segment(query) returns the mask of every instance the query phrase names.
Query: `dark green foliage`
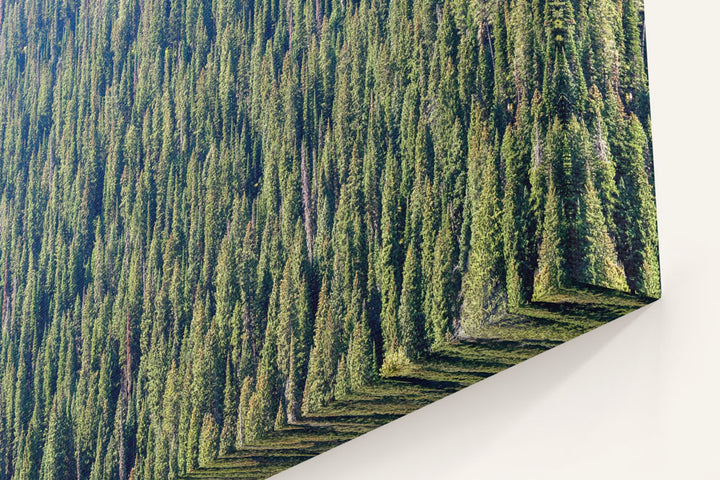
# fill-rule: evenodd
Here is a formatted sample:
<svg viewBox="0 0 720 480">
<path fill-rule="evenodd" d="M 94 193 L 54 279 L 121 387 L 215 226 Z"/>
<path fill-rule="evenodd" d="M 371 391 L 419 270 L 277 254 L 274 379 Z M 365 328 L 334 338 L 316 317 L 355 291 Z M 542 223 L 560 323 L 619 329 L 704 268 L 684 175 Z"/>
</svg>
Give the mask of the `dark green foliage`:
<svg viewBox="0 0 720 480">
<path fill-rule="evenodd" d="M 308 372 L 303 399 L 303 411 L 307 413 L 325 404 L 332 399 L 336 373 L 339 360 L 338 353 L 341 334 L 340 327 L 336 314 L 331 308 L 327 283 L 323 283 L 318 302 L 318 308 L 315 321 L 315 330 L 312 350 L 310 352 Z"/>
<path fill-rule="evenodd" d="M 43 449 L 43 454 L 41 462 L 39 479 L 48 480 L 58 478 L 72 478 L 73 474 L 73 468 L 72 435 L 71 426 L 63 405 L 56 397 L 48 419 L 47 432 Z"/>
<path fill-rule="evenodd" d="M 616 209 L 616 219 L 619 241 L 618 254 L 625 267 L 628 285 L 631 291 L 654 297 L 660 296 L 660 279 L 657 253 L 657 228 L 653 188 L 649 181 L 646 166 L 647 138 L 637 117 L 633 115 L 625 123 L 626 127 L 616 155 L 623 160 L 617 162 L 619 199 L 618 203 L 625 207 Z"/>
<path fill-rule="evenodd" d="M 203 419 L 199 443 L 199 465 L 204 466 L 208 464 L 216 459 L 219 451 L 220 433 L 218 425 L 214 417 L 208 413 Z"/>
<path fill-rule="evenodd" d="M 581 282 L 657 297 L 660 291 L 642 9 L 638 1 L 349 1 L 235 2 L 204 0 L 70 2 L 6 0 L 0 8 L 0 479 L 171 479 L 286 426 L 291 428 L 334 399 L 352 397 L 384 372 L 425 361 L 429 351 L 502 319 L 533 300 Z"/>
<path fill-rule="evenodd" d="M 426 344 L 425 322 L 424 315 L 422 311 L 421 276 L 419 254 L 416 242 L 412 241 L 408 247 L 404 266 L 402 286 L 398 316 L 400 346 L 410 359 L 419 359 L 427 349 Z"/>
<path fill-rule="evenodd" d="M 538 271 L 535 278 L 534 294 L 536 298 L 541 298 L 545 295 L 555 293 L 567 283 L 562 248 L 563 243 L 562 230 L 562 211 L 555 187 L 551 180 L 545 205 L 543 230 L 539 253 Z"/>
<path fill-rule="evenodd" d="M 275 419 L 278 409 L 283 404 L 279 394 L 280 382 L 278 368 L 278 339 L 276 331 L 278 310 L 278 293 L 274 290 L 268 312 L 268 318 L 265 338 L 262 351 L 260 355 L 261 359 L 258 368 L 255 390 L 250 398 L 248 405 L 244 431 L 244 440 L 250 442 L 272 430 L 274 426 Z"/>
<path fill-rule="evenodd" d="M 397 314 L 398 302 L 400 291 L 399 285 L 401 257 L 401 252 L 399 242 L 399 202 L 395 194 L 400 186 L 397 176 L 395 160 L 391 155 L 386 166 L 383 193 L 381 229 L 381 245 L 379 255 L 379 265 L 378 269 L 380 288 L 383 310 L 381 316 L 382 320 L 384 348 L 386 352 L 396 351 L 400 342 L 400 337 Z"/>
<path fill-rule="evenodd" d="M 505 264 L 507 297 L 509 306 L 516 307 L 530 300 L 532 293 L 532 276 L 534 268 L 535 249 L 531 242 L 534 236 L 535 223 L 530 206 L 530 175 L 531 157 L 527 113 L 527 109 L 523 106 L 519 122 L 514 126 L 508 126 L 502 141 L 501 158 L 505 166 L 504 179 L 505 183 L 503 200 L 502 229 Z"/>
<path fill-rule="evenodd" d="M 449 213 L 444 213 L 440 228 L 436 238 L 434 260 L 432 266 L 432 279 L 429 292 L 430 298 L 430 311 L 428 322 L 432 340 L 431 342 L 434 347 L 438 347 L 448 340 L 453 334 L 454 327 L 453 322 L 457 301 L 457 286 L 455 285 L 457 278 L 454 261 L 456 254 L 456 247 L 454 243 L 450 224 Z"/>
<path fill-rule="evenodd" d="M 363 313 L 353 331 L 348 352 L 347 361 L 347 367 L 349 379 L 349 386 L 351 390 L 355 390 L 371 382 L 375 377 L 377 373 L 377 368 L 375 356 L 375 349 L 372 342 L 370 329 L 365 308 L 363 308 Z"/>
<path fill-rule="evenodd" d="M 505 288 L 505 259 L 503 253 L 501 179 L 497 147 L 488 136 L 488 130 L 480 131 L 481 126 L 476 113 L 471 130 L 472 134 L 469 147 L 468 162 L 469 175 L 468 190 L 468 205 L 470 209 L 471 229 L 470 248 L 467 271 L 463 285 L 463 300 L 461 316 L 462 327 L 466 334 L 471 334 L 485 322 L 497 320 L 507 313 L 507 294 Z"/>
</svg>

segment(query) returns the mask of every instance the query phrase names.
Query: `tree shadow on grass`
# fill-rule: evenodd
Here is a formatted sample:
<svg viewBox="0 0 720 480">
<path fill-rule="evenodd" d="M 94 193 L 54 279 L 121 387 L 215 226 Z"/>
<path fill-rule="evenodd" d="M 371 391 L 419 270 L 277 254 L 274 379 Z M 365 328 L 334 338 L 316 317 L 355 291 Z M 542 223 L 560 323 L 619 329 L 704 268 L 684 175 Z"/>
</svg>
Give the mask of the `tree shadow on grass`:
<svg viewBox="0 0 720 480">
<path fill-rule="evenodd" d="M 388 379 L 380 379 L 373 384 L 335 402 L 295 424 L 272 433 L 258 442 L 220 459 L 212 466 L 199 469 L 184 478 L 189 479 L 236 479 L 257 480 L 264 479 L 422 407 L 576 336 L 653 301 L 654 300 L 596 287 L 584 287 L 565 290 L 552 297 L 526 305 L 499 322 L 486 328 L 487 337 L 464 338 L 429 354 L 425 360 L 403 375 Z"/>
</svg>

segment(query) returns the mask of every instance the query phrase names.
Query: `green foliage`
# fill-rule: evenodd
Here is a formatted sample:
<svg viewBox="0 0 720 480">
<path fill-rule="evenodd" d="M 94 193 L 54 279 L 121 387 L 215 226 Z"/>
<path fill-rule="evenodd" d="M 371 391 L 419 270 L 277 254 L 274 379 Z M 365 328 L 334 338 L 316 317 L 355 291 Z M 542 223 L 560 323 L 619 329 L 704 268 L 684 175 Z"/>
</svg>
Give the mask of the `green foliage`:
<svg viewBox="0 0 720 480">
<path fill-rule="evenodd" d="M 581 200 L 581 217 L 580 224 L 584 226 L 583 233 L 586 243 L 583 261 L 584 273 L 582 277 L 583 283 L 619 290 L 627 290 L 624 270 L 618 261 L 615 247 L 608 233 L 603 214 L 600 201 L 592 181 L 588 178 Z"/>
<path fill-rule="evenodd" d="M 454 311 L 456 300 L 455 295 L 457 291 L 454 287 L 455 276 L 453 259 L 454 253 L 454 247 L 452 233 L 450 225 L 449 214 L 445 213 L 435 244 L 435 251 L 432 274 L 432 282 L 430 286 L 430 313 L 428 322 L 432 327 L 432 347 L 437 348 L 449 339 L 452 334 Z"/>
<path fill-rule="evenodd" d="M 468 161 L 469 165 L 468 200 L 471 211 L 471 233 L 468 269 L 463 281 L 463 301 L 461 315 L 462 328 L 467 334 L 471 334 L 483 324 L 500 318 L 507 313 L 507 294 L 505 288 L 505 259 L 503 253 L 502 218 L 502 204 L 500 193 L 502 188 L 498 157 L 496 153 L 497 145 L 493 145 L 488 137 L 488 130 L 478 131 L 480 127 L 477 111 L 471 130 L 473 134 L 470 141 Z"/>
<path fill-rule="evenodd" d="M 253 476 L 268 478 L 303 461 L 307 457 L 318 455 L 339 444 L 357 437 L 387 422 L 388 417 L 397 418 L 438 400 L 453 392 L 529 358 L 630 311 L 644 305 L 648 300 L 631 296 L 625 293 L 598 289 L 576 289 L 563 292 L 558 298 L 559 304 L 547 303 L 523 307 L 522 316 L 516 315 L 506 322 L 482 326 L 483 341 L 481 345 L 473 340 L 459 341 L 444 345 L 439 352 L 388 377 L 384 377 L 342 400 L 331 404 L 308 416 L 297 424 L 274 432 L 252 446 L 220 459 L 210 467 L 193 472 L 185 477 L 189 480 L 200 480 L 209 478 L 228 479 Z M 509 342 L 517 342 L 525 339 L 533 339 L 517 348 L 507 348 Z M 298 445 L 302 445 L 303 456 L 296 455 Z"/>
<path fill-rule="evenodd" d="M 372 381 L 376 375 L 376 362 L 374 354 L 374 347 L 371 337 L 366 310 L 363 307 L 363 312 L 359 322 L 354 329 L 348 352 L 347 362 L 347 366 L 349 378 L 349 389 L 356 390 Z"/>
<path fill-rule="evenodd" d="M 278 295 L 276 290 L 272 295 L 271 304 L 268 310 L 268 320 L 265 339 L 261 355 L 254 392 L 249 400 L 244 431 L 244 440 L 250 442 L 272 430 L 274 426 L 275 419 L 280 403 L 278 392 L 280 387 L 277 361 L 278 349 L 277 345 L 278 341 L 275 330 L 277 319 Z"/>
<path fill-rule="evenodd" d="M 402 289 L 400 296 L 400 304 L 398 314 L 398 319 L 400 338 L 400 346 L 410 359 L 419 359 L 426 351 L 425 317 L 422 311 L 421 284 L 422 279 L 416 243 L 412 241 L 408 247 L 404 265 Z"/>
<path fill-rule="evenodd" d="M 64 408 L 56 396 L 48 419 L 47 432 L 40 468 L 40 473 L 39 478 L 42 480 L 48 480 L 58 478 L 72 478 L 73 474 L 73 457 L 71 443 L 72 434 L 71 427 Z"/>
<path fill-rule="evenodd" d="M 655 297 L 660 292 L 642 10 L 636 0 L 388 2 L 172 0 L 168 2 L 104 2 L 96 9 L 82 2 L 8 0 L 0 3 L 0 286 L 0 478 L 171 479 L 287 425 L 295 425 L 339 396 L 349 399 L 382 376 L 404 371 L 456 338 L 488 327 L 543 295 L 583 282 Z"/>
<path fill-rule="evenodd" d="M 526 121 L 507 128 L 502 141 L 501 157 L 505 167 L 505 180 L 502 217 L 502 230 L 508 306 L 516 307 L 528 301 L 532 293 L 532 274 L 534 265 L 535 249 L 531 242 L 534 236 L 535 220 L 531 215 L 530 200 L 530 145 Z M 523 120 L 525 120 L 527 109 L 523 108 Z"/>
<path fill-rule="evenodd" d="M 205 466 L 209 464 L 217 458 L 219 451 L 220 433 L 218 425 L 213 416 L 209 413 L 204 416 L 200 435 L 199 446 L 199 466 Z"/>
<path fill-rule="evenodd" d="M 339 358 L 337 358 L 338 344 L 340 335 L 338 322 L 330 304 L 328 288 L 327 283 L 323 283 L 320 293 L 315 323 L 315 331 L 312 349 L 310 353 L 308 372 L 303 399 L 302 409 L 304 413 L 314 410 L 330 401 L 332 397 Z"/>
<path fill-rule="evenodd" d="M 408 370 L 412 368 L 412 363 L 404 348 L 400 347 L 397 351 L 385 356 L 384 361 L 379 373 L 381 377 L 389 378 L 402 375 L 408 372 Z"/>
<path fill-rule="evenodd" d="M 660 294 L 660 277 L 657 253 L 657 226 L 653 187 L 650 183 L 647 172 L 647 138 L 638 118 L 634 115 L 625 123 L 627 130 L 619 146 L 619 156 L 622 160 L 617 163 L 618 176 L 619 204 L 625 207 L 616 209 L 616 222 L 618 226 L 619 247 L 618 252 L 626 271 L 628 285 L 631 291 L 658 298 Z"/>
<path fill-rule="evenodd" d="M 383 309 L 381 316 L 382 320 L 384 346 L 386 352 L 391 352 L 398 348 L 400 335 L 399 330 L 397 314 L 399 292 L 398 283 L 398 270 L 401 263 L 400 257 L 401 253 L 398 236 L 399 224 L 399 203 L 395 193 L 399 187 L 396 171 L 396 161 L 390 154 L 385 175 L 383 193 L 381 232 L 381 249 L 379 255 L 379 265 L 380 287 Z"/>
<path fill-rule="evenodd" d="M 545 206 L 543 235 L 540 247 L 538 270 L 535 279 L 534 295 L 537 300 L 546 295 L 555 293 L 566 284 L 566 272 L 564 266 L 562 250 L 562 234 L 561 219 L 562 213 L 556 190 L 553 183 L 551 183 L 548 192 Z"/>
</svg>

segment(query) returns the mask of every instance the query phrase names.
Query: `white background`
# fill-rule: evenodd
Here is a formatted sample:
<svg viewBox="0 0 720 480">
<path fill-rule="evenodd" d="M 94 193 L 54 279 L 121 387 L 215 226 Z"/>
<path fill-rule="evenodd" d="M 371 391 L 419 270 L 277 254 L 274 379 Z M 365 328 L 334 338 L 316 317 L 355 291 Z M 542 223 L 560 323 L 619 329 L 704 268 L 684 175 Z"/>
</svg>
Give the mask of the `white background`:
<svg viewBox="0 0 720 480">
<path fill-rule="evenodd" d="M 651 99 L 659 214 L 663 300 L 602 327 L 278 475 L 277 480 L 432 479 L 720 479 L 720 214 L 720 98 L 720 7 L 715 1 L 646 0 Z"/>
</svg>

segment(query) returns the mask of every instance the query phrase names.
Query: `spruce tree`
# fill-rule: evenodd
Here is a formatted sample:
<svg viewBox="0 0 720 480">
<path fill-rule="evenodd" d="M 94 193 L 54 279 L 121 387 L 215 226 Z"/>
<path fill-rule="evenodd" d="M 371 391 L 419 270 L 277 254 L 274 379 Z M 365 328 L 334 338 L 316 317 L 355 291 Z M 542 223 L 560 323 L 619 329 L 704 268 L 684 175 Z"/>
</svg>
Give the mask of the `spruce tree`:
<svg viewBox="0 0 720 480">
<path fill-rule="evenodd" d="M 403 281 L 398 314 L 399 336 L 399 345 L 411 360 L 416 360 L 422 357 L 426 350 L 425 319 L 422 311 L 421 296 L 421 283 L 422 279 L 419 262 L 419 253 L 415 242 L 411 241 L 408 247 L 403 269 Z"/>
<path fill-rule="evenodd" d="M 274 287 L 269 308 L 265 338 L 258 368 L 255 390 L 249 400 L 246 417 L 243 428 L 243 441 L 250 443 L 259 437 L 273 430 L 279 402 L 279 375 L 277 363 L 278 347 L 278 342 L 276 330 L 277 326 L 277 318 L 279 306 L 278 289 Z"/>
<path fill-rule="evenodd" d="M 656 211 L 653 191 L 647 175 L 645 153 L 646 136 L 638 118 L 633 114 L 627 122 L 627 133 L 620 148 L 617 163 L 619 202 L 624 207 L 616 209 L 616 219 L 619 235 L 619 256 L 624 266 L 630 291 L 657 298 L 660 294 L 659 265 L 657 250 L 657 232 Z"/>
<path fill-rule="evenodd" d="M 380 373 L 404 373 L 410 358 L 421 365 L 429 348 L 468 333 L 534 299 L 586 282 L 654 297 L 660 294 L 644 35 L 644 11 L 636 0 L 421 1 L 373 2 L 300 1 L 210 2 L 191 0 L 118 4 L 88 9 L 85 3 L 46 0 L 38 11 L 17 0 L 5 0 L 0 18 L 0 173 L 0 478 L 178 479 L 201 464 L 283 426 L 347 393 L 364 389 Z"/>
<path fill-rule="evenodd" d="M 198 463 L 200 466 L 204 466 L 208 465 L 217 458 L 219 452 L 220 434 L 218 425 L 213 415 L 206 413 L 203 419 L 200 436 L 199 445 L 199 454 Z"/>
<path fill-rule="evenodd" d="M 367 313 L 365 306 L 363 305 L 362 310 L 362 314 L 354 328 L 348 351 L 347 362 L 347 366 L 350 389 L 356 390 L 369 383 L 375 378 L 377 371 L 374 348 L 371 336 Z"/>
<path fill-rule="evenodd" d="M 455 248 L 450 225 L 449 214 L 445 212 L 443 216 L 440 230 L 437 235 L 433 267 L 430 288 L 430 312 L 429 321 L 432 326 L 432 348 L 438 348 L 454 335 L 454 313 L 455 293 L 454 284 L 455 280 L 453 260 L 453 255 Z"/>
<path fill-rule="evenodd" d="M 481 131 L 477 109 L 472 129 L 473 136 L 470 142 L 468 159 L 470 171 L 476 173 L 471 175 L 468 185 L 469 204 L 471 208 L 471 233 L 468 269 L 463 282 L 463 301 L 461 315 L 461 324 L 464 332 L 469 335 L 480 326 L 501 316 L 507 312 L 507 295 L 505 291 L 505 259 L 503 253 L 502 220 L 502 186 L 496 150 L 497 145 L 493 146 L 486 130 Z M 479 192 L 473 193 L 472 186 Z"/>
<path fill-rule="evenodd" d="M 42 480 L 47 480 L 59 478 L 68 479 L 72 478 L 74 473 L 72 447 L 72 437 L 71 426 L 61 399 L 57 397 L 53 401 L 53 405 L 48 419 L 47 434 L 43 450 L 43 454 L 40 466 L 39 478 Z"/>
<path fill-rule="evenodd" d="M 529 129 L 527 107 L 521 107 L 523 122 L 507 128 L 502 140 L 501 161 L 505 164 L 502 225 L 503 245 L 508 305 L 513 308 L 529 301 L 532 291 L 532 277 L 535 260 L 531 241 L 534 236 L 534 225 L 530 207 L 530 172 L 531 158 L 529 146 Z"/>
<path fill-rule="evenodd" d="M 557 293 L 559 289 L 567 285 L 562 246 L 562 212 L 560 202 L 553 181 L 551 180 L 547 195 L 545 207 L 542 239 L 539 252 L 538 272 L 535 278 L 533 300 L 543 300 L 546 296 Z"/>
<path fill-rule="evenodd" d="M 578 282 L 623 291 L 627 291 L 624 269 L 618 260 L 615 246 L 609 234 L 599 197 L 589 174 L 588 176 L 580 205 L 582 232 L 584 239 L 583 275 Z"/>
<path fill-rule="evenodd" d="M 306 414 L 315 410 L 331 400 L 335 380 L 338 358 L 338 344 L 339 325 L 331 306 L 329 296 L 329 289 L 327 283 L 323 282 L 318 301 L 313 346 L 310 353 L 308 371 L 303 398 L 302 412 Z"/>
<path fill-rule="evenodd" d="M 401 263 L 400 257 L 401 253 L 399 242 L 399 206 L 395 193 L 399 186 L 395 156 L 388 154 L 388 161 L 384 175 L 384 183 L 382 199 L 381 236 L 381 249 L 379 255 L 379 264 L 380 290 L 382 298 L 382 313 L 381 313 L 383 332 L 384 348 L 385 352 L 395 351 L 399 345 L 399 336 L 397 314 L 397 308 L 399 292 L 398 283 L 398 270 Z"/>
</svg>

